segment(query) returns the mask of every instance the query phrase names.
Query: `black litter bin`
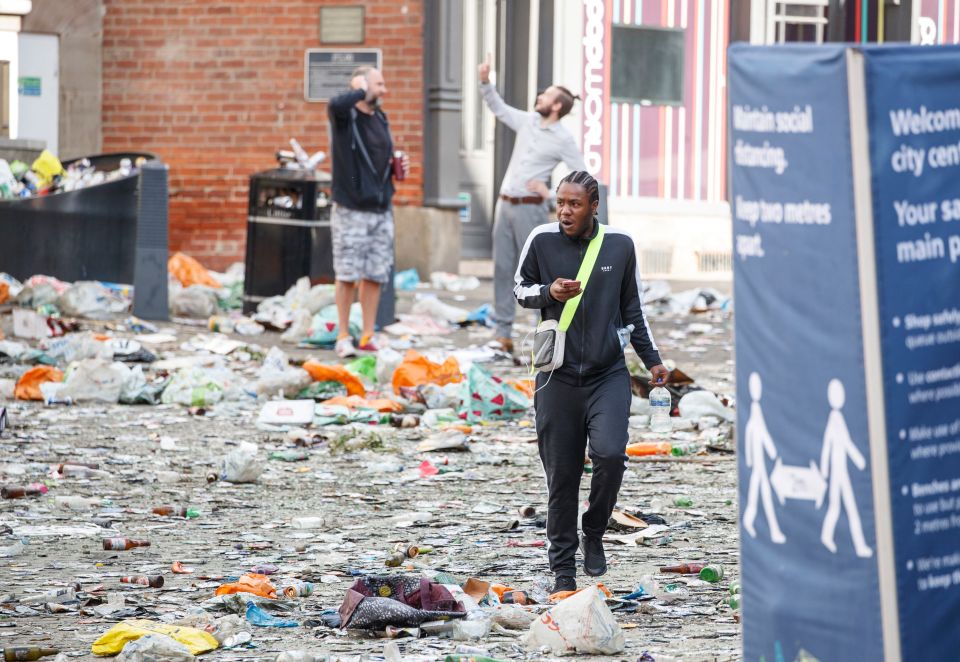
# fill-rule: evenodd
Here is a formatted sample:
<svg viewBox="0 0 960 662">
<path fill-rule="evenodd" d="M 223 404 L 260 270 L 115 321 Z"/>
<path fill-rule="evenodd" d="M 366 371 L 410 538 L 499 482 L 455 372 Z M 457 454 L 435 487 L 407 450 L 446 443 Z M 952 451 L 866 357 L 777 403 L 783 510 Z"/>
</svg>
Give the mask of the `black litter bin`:
<svg viewBox="0 0 960 662">
<path fill-rule="evenodd" d="M 21 280 L 36 274 L 50 275 L 65 281 L 94 280 L 122 283 L 133 283 L 136 248 L 138 188 L 140 179 L 138 173 L 73 191 L 23 199 L 0 199 L 0 235 L 6 239 L 0 243 L 0 269 Z M 134 162 L 141 157 L 151 160 L 157 158 L 152 153 L 130 153 L 105 154 L 86 157 L 99 172 L 118 170 L 121 159 L 127 158 Z M 64 162 L 65 167 L 74 161 Z"/>
<path fill-rule="evenodd" d="M 250 179 L 243 305 L 244 313 L 254 312 L 261 301 L 272 296 L 282 295 L 301 277 L 308 276 L 313 284 L 334 283 L 330 214 L 331 208 L 331 179 L 328 173 L 279 168 L 253 174 Z M 377 324 L 382 326 L 393 322 L 395 302 L 392 287 L 385 287 L 377 315 Z"/>
</svg>

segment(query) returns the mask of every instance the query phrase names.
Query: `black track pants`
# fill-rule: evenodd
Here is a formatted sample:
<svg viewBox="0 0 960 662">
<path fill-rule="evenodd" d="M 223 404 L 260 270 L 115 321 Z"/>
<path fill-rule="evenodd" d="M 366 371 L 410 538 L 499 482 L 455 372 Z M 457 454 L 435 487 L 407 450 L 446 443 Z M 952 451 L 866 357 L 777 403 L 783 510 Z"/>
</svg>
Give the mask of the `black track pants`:
<svg viewBox="0 0 960 662">
<path fill-rule="evenodd" d="M 628 440 L 628 422 L 631 398 L 629 373 L 624 368 L 586 386 L 573 386 L 553 378 L 547 384 L 547 375 L 537 375 L 537 387 L 547 385 L 535 395 L 536 425 L 540 457 L 545 471 L 548 493 L 547 536 L 550 543 L 549 554 L 550 568 L 557 575 L 576 576 L 575 557 L 578 545 L 577 520 L 580 484 L 586 448 L 593 465 L 588 509 L 582 517 L 582 531 L 589 538 L 601 538 L 616 502 L 627 460 L 625 450 Z"/>
</svg>

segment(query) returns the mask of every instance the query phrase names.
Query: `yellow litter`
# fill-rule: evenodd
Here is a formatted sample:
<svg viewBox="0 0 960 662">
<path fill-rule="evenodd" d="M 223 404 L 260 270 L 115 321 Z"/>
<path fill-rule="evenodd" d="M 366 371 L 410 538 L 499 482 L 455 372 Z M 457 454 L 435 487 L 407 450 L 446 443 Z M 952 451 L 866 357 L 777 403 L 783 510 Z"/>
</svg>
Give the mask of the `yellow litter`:
<svg viewBox="0 0 960 662">
<path fill-rule="evenodd" d="M 194 656 L 217 649 L 219 645 L 217 641 L 211 634 L 195 628 L 178 626 L 140 619 L 119 622 L 115 625 L 92 644 L 91 651 L 94 655 L 105 656 L 119 655 L 125 644 L 150 634 L 164 634 L 185 645 Z"/>
</svg>

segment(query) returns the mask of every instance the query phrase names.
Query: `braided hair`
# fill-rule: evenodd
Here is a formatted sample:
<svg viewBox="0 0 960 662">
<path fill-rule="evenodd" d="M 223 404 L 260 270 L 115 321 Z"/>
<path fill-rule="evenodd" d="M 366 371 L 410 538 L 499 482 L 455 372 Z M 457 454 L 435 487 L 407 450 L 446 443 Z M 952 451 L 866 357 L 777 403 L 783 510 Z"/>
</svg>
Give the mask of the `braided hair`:
<svg viewBox="0 0 960 662">
<path fill-rule="evenodd" d="M 558 184 L 557 190 L 559 190 L 559 186 L 565 183 L 577 184 L 583 186 L 586 190 L 591 204 L 599 201 L 599 186 L 597 180 L 586 171 L 573 171 L 564 177 Z"/>
</svg>

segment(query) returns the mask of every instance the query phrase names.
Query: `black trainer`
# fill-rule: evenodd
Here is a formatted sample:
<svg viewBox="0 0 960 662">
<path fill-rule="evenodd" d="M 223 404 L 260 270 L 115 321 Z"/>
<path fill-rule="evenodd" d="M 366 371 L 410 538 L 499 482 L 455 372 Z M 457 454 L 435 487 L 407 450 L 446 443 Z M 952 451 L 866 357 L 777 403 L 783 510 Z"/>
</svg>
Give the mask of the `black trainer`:
<svg viewBox="0 0 960 662">
<path fill-rule="evenodd" d="M 592 576 L 600 576 L 606 574 L 607 568 L 603 546 L 601 539 L 592 539 L 585 536 L 581 536 L 580 541 L 580 549 L 583 555 L 583 566 L 586 574 Z"/>
<path fill-rule="evenodd" d="M 555 585 L 554 583 L 553 593 L 564 591 L 575 591 L 577 587 L 575 577 L 571 576 L 564 576 L 558 575 L 555 579 Z"/>
</svg>

